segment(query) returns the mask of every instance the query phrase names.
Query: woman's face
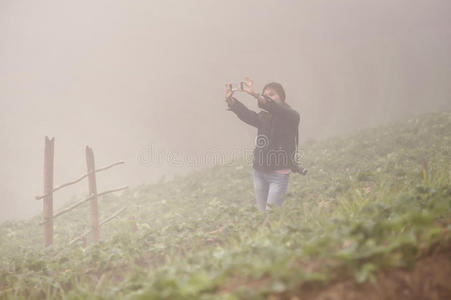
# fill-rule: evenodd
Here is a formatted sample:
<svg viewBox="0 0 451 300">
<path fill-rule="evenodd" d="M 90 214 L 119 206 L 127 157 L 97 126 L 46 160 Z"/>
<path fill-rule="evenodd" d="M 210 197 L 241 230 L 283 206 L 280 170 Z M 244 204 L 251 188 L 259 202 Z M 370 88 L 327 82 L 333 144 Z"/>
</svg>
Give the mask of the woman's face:
<svg viewBox="0 0 451 300">
<path fill-rule="evenodd" d="M 278 103 L 282 103 L 283 102 L 280 97 L 279 95 L 274 89 L 270 88 L 266 88 L 263 92 L 263 95 L 268 97 L 272 99 L 274 101 Z"/>
</svg>

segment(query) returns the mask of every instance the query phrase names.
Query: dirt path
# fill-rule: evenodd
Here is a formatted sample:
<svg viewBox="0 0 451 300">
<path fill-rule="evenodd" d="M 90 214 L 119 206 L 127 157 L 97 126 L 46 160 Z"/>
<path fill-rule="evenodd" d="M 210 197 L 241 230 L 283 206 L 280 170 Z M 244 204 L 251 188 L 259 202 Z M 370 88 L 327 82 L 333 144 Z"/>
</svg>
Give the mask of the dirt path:
<svg viewBox="0 0 451 300">
<path fill-rule="evenodd" d="M 320 300 L 340 300 L 344 299 L 355 300 L 380 300 L 384 299 L 403 300 L 416 300 L 435 299 L 440 300 L 451 299 L 451 244 L 444 248 L 437 248 L 427 255 L 419 260 L 413 270 L 391 269 L 380 272 L 377 276 L 376 284 L 370 283 L 358 284 L 352 279 L 338 281 L 323 289 L 314 289 L 310 287 L 304 286 L 295 291 L 277 295 L 272 295 L 267 298 L 272 299 L 309 300 L 315 299 Z"/>
</svg>

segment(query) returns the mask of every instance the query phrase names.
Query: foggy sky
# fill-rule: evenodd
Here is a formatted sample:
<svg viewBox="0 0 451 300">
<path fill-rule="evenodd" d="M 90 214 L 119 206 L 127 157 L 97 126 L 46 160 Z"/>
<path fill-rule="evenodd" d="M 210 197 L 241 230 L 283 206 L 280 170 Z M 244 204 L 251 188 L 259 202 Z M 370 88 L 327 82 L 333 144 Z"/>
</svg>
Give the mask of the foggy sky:
<svg viewBox="0 0 451 300">
<path fill-rule="evenodd" d="M 85 172 L 84 148 L 87 144 L 93 147 L 98 167 L 123 159 L 127 164 L 97 175 L 98 192 L 119 186 L 156 182 L 164 174 L 183 174 L 193 168 L 188 162 L 154 164 L 142 160 L 150 144 L 159 153 L 171 153 L 178 157 L 252 149 L 256 130 L 240 121 L 226 109 L 223 94 L 225 81 L 239 82 L 246 76 L 252 77 L 259 91 L 266 82 L 277 81 L 285 87 L 288 103 L 301 114 L 301 143 L 308 138 L 320 139 L 424 112 L 451 110 L 451 0 L 299 1 L 290 0 L 214 1 L 36 1 L 0 0 L 0 129 L 2 165 L 0 169 L 0 220 L 29 217 L 40 212 L 42 203 L 33 197 L 41 192 L 44 136 L 55 137 L 55 185 L 74 179 Z M 86 193 L 88 182 L 82 182 L 64 191 L 56 193 L 54 199 L 56 209 L 74 195 Z M 258 111 L 254 98 L 237 95 L 249 107 Z"/>
</svg>

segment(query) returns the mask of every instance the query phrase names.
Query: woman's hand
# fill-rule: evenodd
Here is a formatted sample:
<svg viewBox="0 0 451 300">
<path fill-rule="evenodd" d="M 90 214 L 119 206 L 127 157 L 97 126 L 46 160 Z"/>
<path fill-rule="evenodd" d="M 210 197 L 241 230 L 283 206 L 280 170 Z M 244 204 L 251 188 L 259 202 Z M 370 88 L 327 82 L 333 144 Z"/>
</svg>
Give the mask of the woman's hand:
<svg viewBox="0 0 451 300">
<path fill-rule="evenodd" d="M 225 97 L 226 99 L 230 98 L 233 94 L 232 87 L 231 83 L 226 83 L 225 86 Z"/>
<path fill-rule="evenodd" d="M 235 101 L 233 97 L 232 98 L 233 92 L 231 83 L 226 83 L 225 86 L 225 100 L 230 108 L 233 104 Z"/>
<path fill-rule="evenodd" d="M 257 94 L 254 89 L 254 83 L 252 79 L 248 77 L 246 77 L 244 81 L 244 83 L 243 90 L 247 93 L 253 96 L 255 96 Z"/>
</svg>

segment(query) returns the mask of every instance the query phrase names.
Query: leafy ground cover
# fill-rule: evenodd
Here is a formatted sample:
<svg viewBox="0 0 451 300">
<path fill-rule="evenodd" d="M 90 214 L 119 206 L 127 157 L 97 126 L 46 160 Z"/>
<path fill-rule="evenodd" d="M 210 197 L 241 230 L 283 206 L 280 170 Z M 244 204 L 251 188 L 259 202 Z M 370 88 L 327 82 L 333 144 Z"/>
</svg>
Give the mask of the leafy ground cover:
<svg viewBox="0 0 451 300">
<path fill-rule="evenodd" d="M 47 298 L 142 299 L 327 299 L 360 298 L 377 299 L 412 297 L 431 298 L 451 297 L 451 288 L 446 284 L 450 274 L 451 138 L 451 113 L 438 113 L 424 115 L 376 128 L 362 130 L 348 136 L 320 141 L 307 141 L 302 148 L 304 166 L 309 169 L 309 176 L 290 175 L 290 182 L 283 207 L 260 213 L 255 207 L 250 162 L 243 160 L 236 160 L 155 184 L 137 186 L 117 196 L 110 195 L 100 199 L 99 206 L 103 217 L 111 215 L 117 207 L 127 205 L 127 212 L 102 228 L 102 242 L 96 245 L 82 241 L 71 247 L 66 246 L 71 239 L 88 229 L 89 224 L 87 207 L 83 207 L 55 220 L 55 245 L 43 250 L 42 229 L 38 224 L 41 216 L 24 221 L 5 222 L 0 225 L 0 298 L 23 299 Z"/>
</svg>

